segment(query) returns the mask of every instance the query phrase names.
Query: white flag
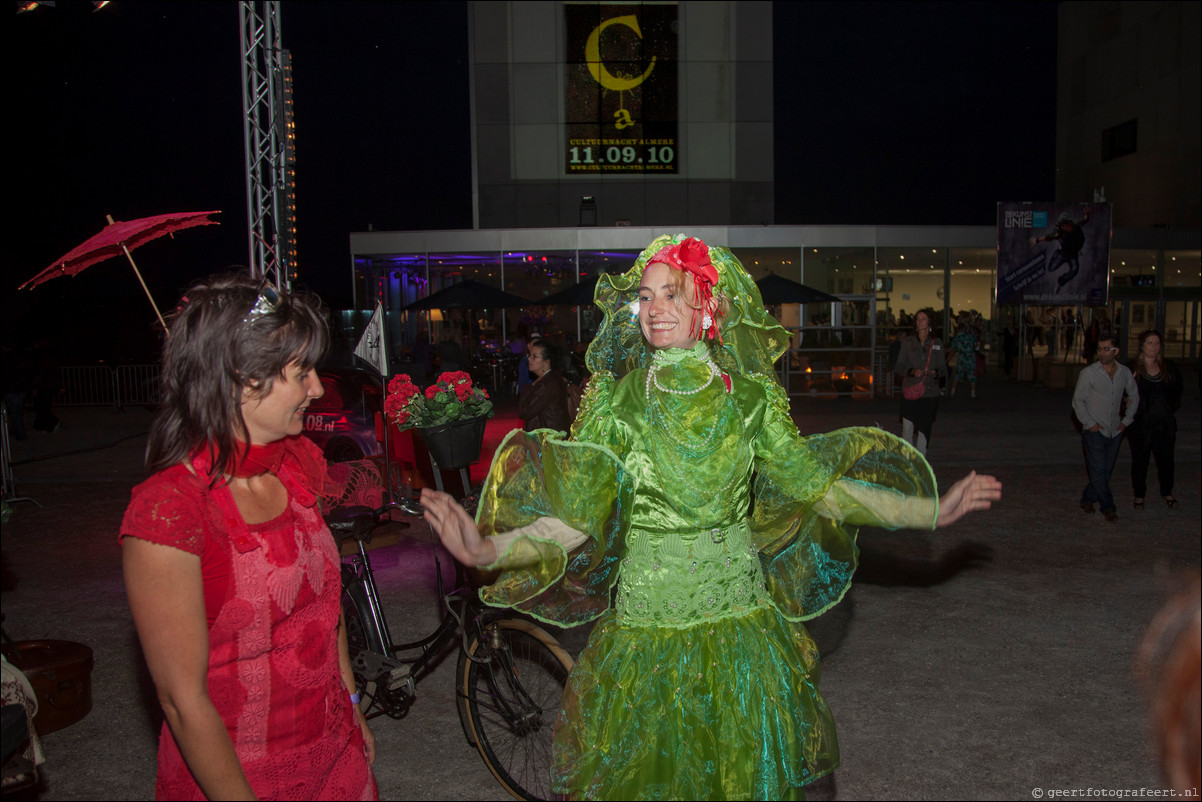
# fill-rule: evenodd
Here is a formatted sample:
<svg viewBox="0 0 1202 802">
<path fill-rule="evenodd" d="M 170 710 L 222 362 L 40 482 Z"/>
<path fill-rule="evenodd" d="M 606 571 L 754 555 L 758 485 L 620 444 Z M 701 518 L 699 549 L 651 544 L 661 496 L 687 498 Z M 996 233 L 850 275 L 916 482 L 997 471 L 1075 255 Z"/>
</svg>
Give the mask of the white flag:
<svg viewBox="0 0 1202 802">
<path fill-rule="evenodd" d="M 386 381 L 389 377 L 389 366 L 384 333 L 384 316 L 382 304 L 378 302 L 377 306 L 354 351 L 354 355 L 369 363 Z"/>
</svg>

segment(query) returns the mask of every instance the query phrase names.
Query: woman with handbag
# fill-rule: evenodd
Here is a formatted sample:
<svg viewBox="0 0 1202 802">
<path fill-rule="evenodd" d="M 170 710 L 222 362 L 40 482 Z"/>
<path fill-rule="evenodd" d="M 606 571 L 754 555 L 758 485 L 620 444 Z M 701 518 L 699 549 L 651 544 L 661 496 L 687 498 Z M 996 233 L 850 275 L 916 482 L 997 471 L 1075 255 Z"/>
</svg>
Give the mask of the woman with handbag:
<svg viewBox="0 0 1202 802">
<path fill-rule="evenodd" d="M 903 399 L 901 403 L 901 415 L 903 426 L 902 439 L 912 444 L 925 456 L 936 414 L 939 395 L 939 380 L 947 374 L 945 351 L 939 338 L 933 336 L 931 329 L 933 310 L 924 309 L 915 314 L 915 333 L 904 338 L 894 373 L 903 379 Z"/>
</svg>

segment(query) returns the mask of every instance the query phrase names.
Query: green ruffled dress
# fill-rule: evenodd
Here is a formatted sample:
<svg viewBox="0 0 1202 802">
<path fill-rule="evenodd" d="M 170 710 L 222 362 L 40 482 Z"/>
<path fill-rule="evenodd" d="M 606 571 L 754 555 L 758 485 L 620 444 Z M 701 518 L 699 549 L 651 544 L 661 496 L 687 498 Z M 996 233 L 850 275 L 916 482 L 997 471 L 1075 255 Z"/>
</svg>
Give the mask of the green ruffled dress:
<svg viewBox="0 0 1202 802">
<path fill-rule="evenodd" d="M 858 525 L 893 526 L 892 503 L 904 497 L 937 497 L 929 465 L 905 442 L 879 429 L 851 429 L 802 438 L 769 384 L 714 365 L 705 344 L 691 350 L 658 351 L 647 367 L 631 369 L 621 380 L 595 373 L 570 440 L 553 431 L 513 432 L 497 451 L 476 520 L 484 534 L 507 532 L 546 516 L 559 519 L 589 538 L 569 553 L 555 540 L 519 535 L 498 562 L 501 578 L 481 592 L 483 600 L 565 626 L 599 619 L 570 677 L 555 731 L 554 791 L 578 797 L 604 799 L 779 799 L 833 770 L 839 759 L 833 719 L 820 693 L 818 651 L 802 623 L 840 601 L 856 567 Z"/>
</svg>

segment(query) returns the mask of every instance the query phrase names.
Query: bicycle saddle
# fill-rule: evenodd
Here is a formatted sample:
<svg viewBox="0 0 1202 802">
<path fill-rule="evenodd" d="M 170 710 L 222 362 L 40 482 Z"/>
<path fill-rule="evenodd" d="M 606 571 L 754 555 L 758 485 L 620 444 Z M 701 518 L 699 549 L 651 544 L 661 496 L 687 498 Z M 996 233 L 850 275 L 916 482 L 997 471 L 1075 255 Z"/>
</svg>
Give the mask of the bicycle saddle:
<svg viewBox="0 0 1202 802">
<path fill-rule="evenodd" d="M 366 542 L 370 540 L 371 533 L 376 523 L 376 515 L 374 510 L 365 506 L 350 506 L 332 511 L 323 517 L 331 531 L 340 541 L 349 538 Z"/>
</svg>

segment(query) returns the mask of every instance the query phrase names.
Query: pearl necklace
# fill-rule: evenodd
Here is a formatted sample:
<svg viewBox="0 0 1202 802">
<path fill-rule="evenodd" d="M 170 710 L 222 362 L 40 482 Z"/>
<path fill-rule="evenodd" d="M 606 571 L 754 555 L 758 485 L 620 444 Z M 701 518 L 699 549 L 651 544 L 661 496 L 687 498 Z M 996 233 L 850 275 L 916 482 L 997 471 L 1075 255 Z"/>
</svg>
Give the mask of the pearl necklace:
<svg viewBox="0 0 1202 802">
<path fill-rule="evenodd" d="M 687 352 L 682 350 L 656 351 L 648 371 L 645 387 L 649 425 L 647 443 L 654 460 L 654 470 L 667 485 L 672 487 L 686 505 L 702 506 L 724 496 L 745 472 L 735 466 L 716 495 L 713 485 L 695 486 L 698 476 L 689 463 L 714 458 L 715 452 L 726 440 L 725 434 L 736 434 L 735 442 L 740 453 L 746 453 L 747 445 L 743 442 L 742 419 L 729 392 L 721 392 L 718 406 L 705 430 L 694 441 L 690 431 L 664 406 L 671 396 L 691 399 L 681 403 L 698 404 L 693 399 L 723 375 L 704 347 L 695 347 Z M 679 390 L 664 385 L 658 374 L 663 365 L 679 366 L 690 358 L 708 367 L 709 374 L 699 386 L 693 389 Z M 736 466 L 743 461 L 744 457 L 734 457 Z M 652 387 L 664 394 L 652 393 Z M 736 430 L 731 432 L 732 421 Z"/>
<path fill-rule="evenodd" d="M 713 384 L 714 380 L 722 374 L 707 352 L 694 352 L 687 356 L 668 355 L 663 351 L 657 351 L 648 370 L 645 386 L 648 416 L 653 424 L 652 430 L 663 434 L 685 454 L 694 459 L 704 458 L 711 454 L 719 442 L 719 435 L 722 428 L 722 412 L 732 401 L 728 393 L 723 393 L 719 407 L 699 441 L 689 442 L 687 429 L 679 434 L 673 431 L 681 425 L 664 407 L 662 399 L 652 392 L 652 387 L 665 394 L 683 398 L 694 397 Z M 666 364 L 677 366 L 690 357 L 708 367 L 709 373 L 704 382 L 694 389 L 679 390 L 664 386 L 659 377 L 659 370 Z"/>
<path fill-rule="evenodd" d="M 667 360 L 659 358 L 661 352 L 657 352 L 655 357 L 648 369 L 645 387 L 646 398 L 651 399 L 651 387 L 653 386 L 662 392 L 683 397 L 697 395 L 712 384 L 715 379 L 722 376 L 718 367 L 707 354 L 699 360 L 709 368 L 709 374 L 704 382 L 694 389 L 688 390 L 679 390 L 664 386 L 659 379 L 659 372 Z"/>
</svg>

